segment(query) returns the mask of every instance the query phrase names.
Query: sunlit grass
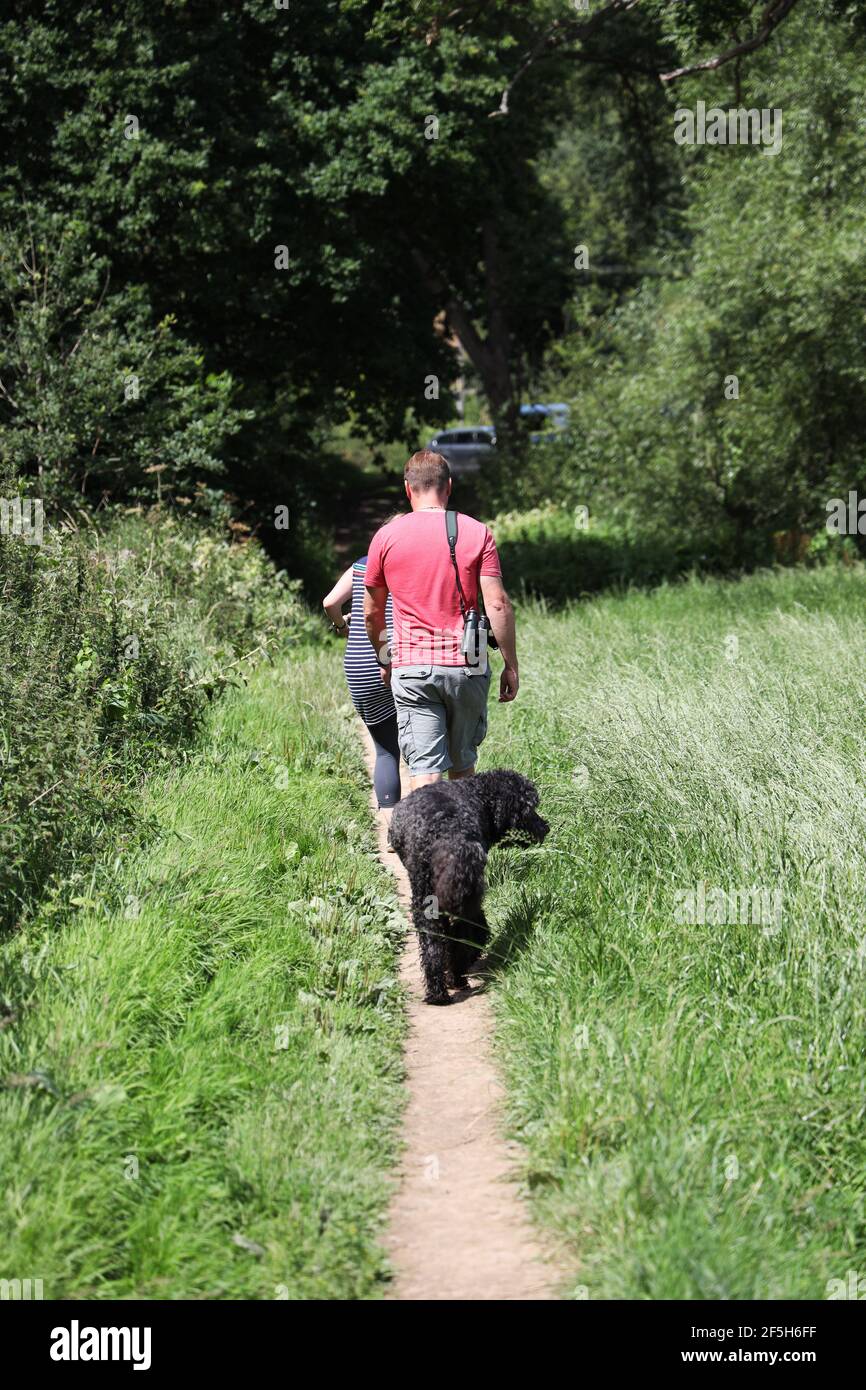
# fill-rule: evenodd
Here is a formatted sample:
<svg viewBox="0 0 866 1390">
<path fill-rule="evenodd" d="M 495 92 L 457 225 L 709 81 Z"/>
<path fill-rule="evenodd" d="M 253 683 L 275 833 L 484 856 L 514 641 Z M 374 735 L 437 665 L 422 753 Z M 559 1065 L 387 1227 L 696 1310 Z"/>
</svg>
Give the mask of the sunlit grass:
<svg viewBox="0 0 866 1390">
<path fill-rule="evenodd" d="M 525 1174 L 538 1214 L 563 1239 L 576 1264 L 574 1292 L 592 1298 L 823 1298 L 827 1280 L 865 1266 L 866 1074 L 866 767 L 862 755 L 866 707 L 866 577 L 859 570 L 758 575 L 739 583 L 694 583 L 586 604 L 561 617 L 525 613 L 520 636 L 524 683 L 517 705 L 496 711 L 484 763 L 516 766 L 536 777 L 553 830 L 544 847 L 526 852 L 519 871 L 504 853 L 494 861 L 490 907 L 505 964 L 496 991 L 500 1050 L 508 1076 L 513 1128 L 526 1144 Z M 781 919 L 720 925 L 683 922 L 677 896 L 701 883 L 725 890 L 762 886 L 781 893 Z"/>
<path fill-rule="evenodd" d="M 390 879 L 377 861 L 356 734 L 340 709 L 344 696 L 333 653 L 262 670 L 218 710 L 200 756 L 154 780 L 141 809 L 160 826 L 151 848 L 117 864 L 100 900 L 72 917 L 61 931 L 39 918 L 5 945 L 0 986 L 8 1026 L 0 1030 L 0 1161 L 2 1195 L 0 1276 L 43 1278 L 45 1298 L 375 1298 L 388 1274 L 377 1241 L 396 1149 L 395 1126 L 401 1102 L 401 1012 L 394 953 L 401 924 Z"/>
</svg>

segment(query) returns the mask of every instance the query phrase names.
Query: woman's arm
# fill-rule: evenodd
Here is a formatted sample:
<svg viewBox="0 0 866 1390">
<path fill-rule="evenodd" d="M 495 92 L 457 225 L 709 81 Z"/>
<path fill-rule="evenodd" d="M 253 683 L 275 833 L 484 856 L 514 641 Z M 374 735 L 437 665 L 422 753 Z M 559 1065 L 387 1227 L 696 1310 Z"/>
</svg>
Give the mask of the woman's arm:
<svg viewBox="0 0 866 1390">
<path fill-rule="evenodd" d="M 345 604 L 351 600 L 353 588 L 353 569 L 351 565 L 339 579 L 334 587 L 323 600 L 324 611 L 341 635 L 345 635 L 348 629 L 344 619 L 342 610 Z"/>
</svg>

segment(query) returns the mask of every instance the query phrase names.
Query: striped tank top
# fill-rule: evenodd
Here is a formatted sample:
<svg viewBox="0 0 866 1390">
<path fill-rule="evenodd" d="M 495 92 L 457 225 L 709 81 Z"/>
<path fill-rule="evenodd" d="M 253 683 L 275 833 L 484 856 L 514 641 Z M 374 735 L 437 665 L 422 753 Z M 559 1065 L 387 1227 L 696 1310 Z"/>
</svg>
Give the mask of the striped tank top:
<svg viewBox="0 0 866 1390">
<path fill-rule="evenodd" d="M 353 564 L 351 618 L 344 659 L 344 668 L 352 702 L 366 725 L 378 724 L 395 715 L 395 706 L 390 689 L 383 684 L 375 652 L 367 635 L 364 622 L 365 571 L 367 559 L 366 555 Z M 386 621 L 389 645 L 393 634 L 392 600 L 389 593 L 386 606 Z"/>
</svg>

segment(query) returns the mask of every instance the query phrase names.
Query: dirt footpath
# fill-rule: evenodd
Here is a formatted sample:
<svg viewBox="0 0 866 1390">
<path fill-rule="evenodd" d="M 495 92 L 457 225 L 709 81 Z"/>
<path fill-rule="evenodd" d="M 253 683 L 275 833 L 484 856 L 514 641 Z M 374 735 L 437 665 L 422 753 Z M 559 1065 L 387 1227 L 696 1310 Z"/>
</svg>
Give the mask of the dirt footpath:
<svg viewBox="0 0 866 1390">
<path fill-rule="evenodd" d="M 556 1271 L 543 1258 L 539 1243 L 511 1175 L 511 1158 L 500 1128 L 502 1091 L 492 1060 L 492 1014 L 486 995 L 473 991 L 446 1008 L 424 1005 L 416 934 L 409 930 L 400 970 L 408 995 L 409 1030 L 405 1056 L 408 1094 L 403 1136 L 405 1144 L 399 1186 L 392 1204 L 386 1243 L 396 1275 L 391 1297 L 398 1300 L 538 1300 L 555 1298 Z M 401 898 L 408 912 L 410 896 L 408 880 L 398 857 L 387 849 L 385 817 L 376 811 L 381 859 L 395 875 Z M 368 765 L 372 758 L 370 739 L 363 731 Z"/>
</svg>

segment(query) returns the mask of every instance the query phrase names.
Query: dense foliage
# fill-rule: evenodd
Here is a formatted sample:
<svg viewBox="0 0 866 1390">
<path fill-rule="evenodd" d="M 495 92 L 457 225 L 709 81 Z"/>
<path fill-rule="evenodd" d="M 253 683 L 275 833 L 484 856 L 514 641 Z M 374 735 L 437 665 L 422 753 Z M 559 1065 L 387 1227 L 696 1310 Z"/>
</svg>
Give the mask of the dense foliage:
<svg viewBox="0 0 866 1390">
<path fill-rule="evenodd" d="M 201 356 L 177 335 L 174 314 L 154 322 L 143 286 L 115 288 L 108 259 L 91 251 L 85 224 L 29 208 L 25 225 L 0 233 L 0 358 L 2 365 L 3 453 L 8 467 L 35 488 L 46 507 L 73 506 L 81 501 L 157 495 L 192 503 L 197 483 L 220 476 L 219 450 L 240 425 L 241 413 L 230 405 L 231 378 L 205 373 Z"/>
<path fill-rule="evenodd" d="M 778 26 L 762 32 L 764 5 L 751 0 L 636 0 L 580 11 L 557 0 L 472 0 L 456 7 L 433 0 L 296 0 L 284 7 L 247 0 L 222 8 L 200 0 L 129 0 L 125 5 L 8 0 L 0 28 L 0 115 L 5 131 L 0 221 L 7 231 L 2 304 L 4 363 L 0 423 L 12 431 L 8 448 L 20 466 L 97 500 L 167 486 L 185 496 L 218 467 L 247 520 L 293 572 L 309 573 L 348 497 L 346 480 L 322 446 L 335 424 L 348 422 L 375 446 L 397 437 L 416 444 L 432 422 L 449 417 L 455 362 L 444 332 L 457 331 L 504 440 L 514 437 L 518 401 L 537 386 L 543 352 L 572 328 L 573 397 L 596 314 L 609 315 L 643 279 L 656 296 L 660 256 L 695 271 L 691 319 L 713 294 L 706 334 L 753 324 L 747 282 L 768 254 L 766 212 L 755 211 L 744 239 L 753 259 L 740 280 L 726 252 L 701 269 L 702 226 L 708 248 L 732 207 L 757 206 L 767 182 L 796 252 L 796 201 L 847 139 L 856 162 L 856 113 L 833 122 L 833 54 L 842 52 L 849 91 L 855 91 L 859 17 L 852 5 L 826 0 L 802 20 L 796 0 L 780 0 Z M 727 92 L 796 107 L 802 114 L 779 165 L 725 150 L 725 174 L 701 169 L 670 138 L 672 109 L 691 90 L 709 96 Z M 702 401 L 686 379 L 669 429 L 681 452 L 690 430 L 718 454 L 719 422 L 689 424 Z M 666 79 L 681 67 L 726 52 L 733 38 L 759 40 L 755 50 L 681 86 Z M 782 305 L 767 342 L 756 331 L 743 376 L 758 352 L 784 351 L 785 309 Z M 597 434 L 582 420 L 574 467 L 596 464 Z M 590 248 L 589 293 L 575 295 L 574 248 Z M 653 466 L 676 473 L 664 428 Z M 278 506 L 291 509 L 291 535 L 273 524 Z M 684 321 L 678 353 L 690 361 L 693 335 Z M 752 453 L 752 437 L 741 419 L 736 448 Z M 836 218 L 825 231 L 835 258 Z M 33 304 L 44 280 L 45 313 Z"/>
<path fill-rule="evenodd" d="M 12 531 L 0 539 L 0 927 L 19 922 L 39 896 L 49 891 L 63 910 L 84 896 L 95 854 L 114 843 L 110 832 L 133 826 L 139 776 L 173 749 L 182 750 L 196 732 L 211 697 L 270 651 L 283 650 L 310 630 L 310 621 L 298 600 L 297 585 L 276 574 L 256 543 L 226 544 L 203 525 L 155 511 L 111 519 L 104 529 L 69 524 L 46 532 L 41 546 Z"/>
<path fill-rule="evenodd" d="M 677 216 L 682 232 L 643 250 L 647 272 L 633 292 L 602 301 L 590 288 L 578 291 L 577 327 L 557 344 L 550 361 L 550 390 L 572 402 L 572 439 L 555 451 L 536 450 L 519 472 L 504 479 L 501 492 L 510 502 L 536 503 L 546 497 L 588 507 L 598 521 L 690 549 L 732 552 L 744 561 L 771 556 L 780 532 L 825 539 L 826 501 L 864 487 L 862 441 L 866 424 L 866 369 L 863 352 L 866 299 L 866 80 L 863 75 L 863 43 L 851 21 L 831 18 L 825 5 L 822 25 L 805 13 L 790 20 L 782 50 L 757 55 L 736 94 L 728 73 L 694 78 L 678 94 L 682 103 L 779 109 L 783 119 L 782 149 L 775 155 L 750 147 L 675 146 L 669 117 L 662 133 L 685 200 Z"/>
</svg>

